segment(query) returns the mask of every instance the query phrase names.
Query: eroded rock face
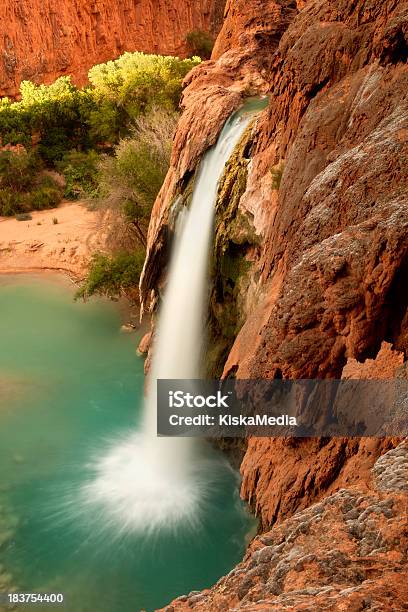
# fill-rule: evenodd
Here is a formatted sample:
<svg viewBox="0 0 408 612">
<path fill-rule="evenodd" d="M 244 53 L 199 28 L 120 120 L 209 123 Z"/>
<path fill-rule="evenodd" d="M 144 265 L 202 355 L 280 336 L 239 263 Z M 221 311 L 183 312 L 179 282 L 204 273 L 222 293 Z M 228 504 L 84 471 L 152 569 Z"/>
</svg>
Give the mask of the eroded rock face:
<svg viewBox="0 0 408 612">
<path fill-rule="evenodd" d="M 239 324 L 224 364 L 223 375 L 244 378 L 340 378 L 352 375 L 365 378 L 405 377 L 408 336 L 408 68 L 408 2 L 395 0 L 287 1 L 227 2 L 226 17 L 211 60 L 190 73 L 183 102 L 185 110 L 177 131 L 171 169 L 155 207 L 149 234 L 148 256 L 141 286 L 145 307 L 155 306 L 166 254 L 172 215 L 178 206 L 188 204 L 187 191 L 201 155 L 216 138 L 226 117 L 247 94 L 269 94 L 269 107 L 258 116 L 243 147 L 241 158 L 226 171 L 235 176 L 239 202 L 226 227 L 239 226 L 224 249 L 215 251 L 215 286 L 223 285 L 218 276 L 229 267 L 236 271 L 225 278 L 232 291 L 238 286 Z M 401 575 L 402 551 L 391 537 L 386 553 L 360 547 L 355 533 L 342 540 L 348 528 L 341 509 L 347 506 L 358 516 L 371 505 L 386 501 L 388 493 L 374 489 L 371 469 L 380 456 L 399 444 L 398 439 L 250 439 L 241 467 L 243 479 L 241 493 L 256 510 L 264 531 L 275 525 L 272 547 L 286 542 L 282 529 L 292 531 L 318 501 L 326 510 L 322 546 L 335 580 L 313 559 L 310 574 L 307 564 L 277 570 L 266 563 L 260 574 L 250 560 L 261 540 L 256 538 L 243 564 L 218 584 L 215 591 L 176 601 L 173 608 L 269 610 L 305 609 L 328 602 L 325 609 L 361 609 L 373 599 L 378 609 L 390 609 Z M 221 320 L 228 301 L 221 290 L 211 307 Z M 403 493 L 394 493 L 398 508 L 395 532 L 402 528 Z M 320 535 L 315 531 L 303 554 L 310 554 Z M 389 517 L 384 517 L 379 542 L 386 533 Z M 234 267 L 242 253 L 247 266 Z M 370 556 L 368 566 L 353 555 Z M 216 246 L 222 221 L 217 219 Z M 223 266 L 226 253 L 231 260 Z"/>
<path fill-rule="evenodd" d="M 370 485 L 370 469 L 377 458 L 398 443 L 398 439 L 352 439 L 342 438 L 286 439 L 250 438 L 241 469 L 243 477 L 241 492 L 242 496 L 249 501 L 260 518 L 261 528 L 265 529 L 307 507 L 313 502 L 320 499 L 342 487 L 348 487 L 357 483 L 361 489 L 367 490 Z"/>
<path fill-rule="evenodd" d="M 228 31 L 233 20 L 230 3 L 226 9 L 226 19 L 213 52 L 214 59 L 203 63 L 190 72 L 186 77 L 182 103 L 183 112 L 175 135 L 170 170 L 153 209 L 149 229 L 146 263 L 141 280 L 141 295 L 143 308 L 148 309 L 156 303 L 149 291 L 157 289 L 159 277 L 163 275 L 163 264 L 166 260 L 169 229 L 171 230 L 171 212 L 177 203 L 179 196 L 183 195 L 203 153 L 214 144 L 225 121 L 242 102 L 243 96 L 268 92 L 270 88 L 270 78 L 271 60 L 280 38 L 297 12 L 295 3 L 291 0 L 278 1 L 268 0 L 267 2 L 239 3 L 245 15 L 245 45 L 233 47 L 220 55 L 226 43 L 230 35 Z M 262 39 L 258 39 L 259 15 L 261 10 L 263 22 L 271 24 L 265 30 Z"/>
<path fill-rule="evenodd" d="M 0 41 L 0 95 L 15 95 L 18 91 L 20 81 L 28 79 L 37 82 L 51 82 L 60 75 L 72 74 L 76 83 L 82 84 L 86 81 L 88 69 L 95 64 L 115 58 L 126 51 L 138 51 L 185 56 L 187 50 L 185 36 L 191 30 L 204 30 L 216 35 L 221 25 L 225 0 L 143 0 L 139 1 L 131 0 L 99 0 L 91 2 L 84 0 L 73 0 L 57 2 L 53 0 L 26 0 L 22 2 L 3 0 L 0 6 L 0 27 L 2 34 Z"/>
<path fill-rule="evenodd" d="M 185 109 L 177 131 L 171 169 L 154 208 L 149 234 L 148 255 L 141 287 L 145 305 L 157 303 L 158 270 L 162 271 L 170 229 L 169 213 L 180 200 L 202 153 L 214 142 L 225 119 L 247 93 L 269 93 L 269 106 L 259 117 L 245 146 L 246 174 L 237 212 L 250 225 L 247 238 L 242 233 L 225 253 L 245 252 L 249 264 L 245 284 L 241 278 L 227 278 L 228 285 L 243 287 L 240 316 L 241 326 L 224 365 L 224 374 L 245 378 L 274 378 L 340 377 L 347 362 L 375 358 L 384 340 L 405 357 L 407 346 L 408 195 L 407 190 L 408 81 L 407 58 L 408 4 L 397 0 L 324 2 L 317 0 L 300 3 L 270 0 L 245 6 L 240 1 L 227 3 L 225 22 L 214 50 L 214 59 L 196 68 L 188 78 L 183 103 Z M 311 440 L 291 441 L 250 439 L 242 466 L 243 482 L 242 493 L 258 510 L 264 527 L 340 485 L 359 478 L 359 462 L 368 469 L 389 443 L 336 440 L 327 445 Z M 223 317 L 223 292 L 213 308 Z"/>
<path fill-rule="evenodd" d="M 233 372 L 240 377 L 340 377 L 347 362 L 375 357 L 385 339 L 406 356 L 407 320 L 407 256 L 408 242 L 407 145 L 408 123 L 406 55 L 404 49 L 408 15 L 406 3 L 386 2 L 335 3 L 308 2 L 285 34 L 274 58 L 273 84 L 270 106 L 258 131 L 251 184 L 261 186 L 254 195 L 258 205 L 255 215 L 264 246 L 259 261 L 259 294 L 264 296 L 254 313 L 250 313 L 230 353 L 223 373 Z M 372 447 L 367 456 L 367 441 L 333 441 L 328 457 L 316 448 L 316 442 L 304 440 L 292 445 L 289 441 L 251 440 L 242 466 L 244 495 L 258 507 L 265 526 L 341 484 L 346 472 L 349 480 L 360 477 L 359 465 L 370 464 L 385 448 Z M 270 169 L 275 196 L 265 187 Z M 275 183 L 276 168 L 284 169 L 279 185 Z"/>
<path fill-rule="evenodd" d="M 258 611 L 307 610 L 405 610 L 408 597 L 407 564 L 408 538 L 407 523 L 408 443 L 404 443 L 380 457 L 370 474 L 369 490 L 356 487 L 344 488 L 303 510 L 253 540 L 243 561 L 210 590 L 178 598 L 165 608 L 166 612 L 189 610 L 223 612 L 227 610 Z"/>
<path fill-rule="evenodd" d="M 403 30 L 408 17 L 398 2 L 373 3 L 361 2 L 360 11 L 367 10 L 358 18 L 348 4 L 309 2 L 285 34 L 276 53 L 270 105 L 259 129 L 253 166 L 257 166 L 256 184 L 261 184 L 267 173 L 281 165 L 283 172 L 278 191 L 278 201 L 263 224 L 264 247 L 260 265 L 265 283 L 271 282 L 280 265 L 284 267 L 284 279 L 280 294 L 261 332 L 262 338 L 250 364 L 237 371 L 243 376 L 274 376 L 277 372 L 290 377 L 340 376 L 348 357 L 362 359 L 375 356 L 383 339 L 395 340 L 401 350 L 405 332 L 400 329 L 406 308 L 406 295 L 400 312 L 390 312 L 391 297 L 405 274 L 407 220 L 406 216 L 407 96 L 407 70 L 404 62 L 382 61 L 386 33 L 393 21 L 399 21 Z M 238 343 L 226 368 L 240 361 Z M 262 208 L 274 199 L 265 192 Z"/>
</svg>

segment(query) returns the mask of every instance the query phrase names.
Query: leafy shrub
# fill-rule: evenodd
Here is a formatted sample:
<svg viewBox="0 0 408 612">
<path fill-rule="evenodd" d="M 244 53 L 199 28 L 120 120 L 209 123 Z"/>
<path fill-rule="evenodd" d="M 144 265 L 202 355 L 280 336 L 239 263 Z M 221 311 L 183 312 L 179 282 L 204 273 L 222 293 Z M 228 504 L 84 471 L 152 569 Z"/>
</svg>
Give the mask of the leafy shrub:
<svg viewBox="0 0 408 612">
<path fill-rule="evenodd" d="M 173 135 L 178 115 L 172 111 L 163 110 L 155 107 L 148 114 L 135 122 L 134 129 L 131 137 L 123 140 L 116 146 L 113 157 L 106 157 L 101 165 L 101 188 L 107 195 L 104 201 L 107 206 L 121 212 L 126 220 L 133 228 L 141 245 L 146 246 L 146 231 L 153 204 L 162 185 L 169 166 Z"/>
<path fill-rule="evenodd" d="M 93 295 L 103 295 L 111 297 L 119 296 L 128 289 L 137 286 L 142 269 L 144 260 L 144 251 L 139 251 L 132 253 L 120 253 L 116 255 L 110 256 L 102 254 L 94 254 L 88 274 L 88 275 L 83 285 L 76 294 L 76 299 L 81 298 L 86 299 Z"/>
<path fill-rule="evenodd" d="M 0 151 L 0 187 L 13 190 L 18 192 L 22 192 L 28 190 L 41 167 L 41 161 L 35 152 L 28 152 L 24 149 L 16 152 L 12 151 Z"/>
<path fill-rule="evenodd" d="M 0 216 L 12 216 L 24 210 L 21 194 L 15 192 L 9 188 L 2 188 L 0 191 Z"/>
<path fill-rule="evenodd" d="M 13 145 L 20 144 L 27 146 L 31 146 L 31 128 L 28 116 L 26 114 L 18 103 L 13 103 L 9 98 L 5 97 L 0 99 L 0 127 L 1 141 L 2 145 L 9 144 Z"/>
<path fill-rule="evenodd" d="M 57 162 L 61 160 L 69 149 L 72 147 L 72 142 L 63 126 L 61 127 L 57 127 L 49 128 L 42 136 L 38 148 L 39 154 L 49 167 L 56 166 Z"/>
<path fill-rule="evenodd" d="M 41 183 L 29 193 L 25 194 L 23 201 L 26 210 L 42 210 L 54 208 L 61 202 L 62 196 L 61 189 L 55 184 L 51 185 L 47 182 Z"/>
<path fill-rule="evenodd" d="M 61 161 L 56 164 L 58 170 L 64 175 L 66 184 L 64 196 L 69 199 L 74 200 L 85 197 L 95 197 L 98 195 L 99 177 L 98 164 L 100 157 L 95 151 L 84 152 L 74 151 L 70 151 L 64 155 Z"/>
<path fill-rule="evenodd" d="M 49 163 L 53 163 L 61 158 L 67 150 L 76 147 L 86 147 L 91 145 L 88 136 L 89 129 L 88 122 L 89 113 L 95 104 L 91 93 L 86 89 L 78 89 L 71 81 L 69 75 L 59 78 L 50 85 L 36 85 L 28 81 L 23 81 L 20 88 L 21 94 L 21 101 L 12 106 L 28 117 L 33 134 L 37 134 L 39 138 L 39 150 L 43 158 Z"/>
<path fill-rule="evenodd" d="M 0 152 L 0 216 L 11 216 L 33 210 L 41 210 L 57 206 L 61 200 L 62 195 L 61 190 L 51 177 L 42 175 L 38 172 L 41 168 L 41 161 L 35 152 L 17 151 L 19 152 L 7 151 Z"/>
<path fill-rule="evenodd" d="M 212 38 L 209 33 L 199 30 L 195 30 L 189 32 L 186 36 L 186 41 L 192 54 L 204 59 L 209 59 L 211 55 L 214 44 L 214 40 Z"/>
<path fill-rule="evenodd" d="M 62 157 L 66 150 L 76 146 L 83 147 L 91 146 L 89 139 L 89 130 L 88 119 L 95 102 L 87 89 L 81 90 L 71 83 L 70 77 L 66 76 L 58 79 L 50 85 L 36 85 L 29 81 L 22 81 L 20 88 L 21 100 L 17 102 L 11 102 L 7 98 L 0 101 L 0 130 L 3 144 L 9 143 L 13 144 L 22 143 L 29 148 L 34 140 L 39 143 L 39 150 L 42 158 L 48 163 L 52 163 Z"/>
<path fill-rule="evenodd" d="M 32 220 L 32 215 L 31 215 L 28 213 L 19 213 L 21 214 L 16 214 L 16 220 L 21 221 L 27 221 Z"/>
</svg>

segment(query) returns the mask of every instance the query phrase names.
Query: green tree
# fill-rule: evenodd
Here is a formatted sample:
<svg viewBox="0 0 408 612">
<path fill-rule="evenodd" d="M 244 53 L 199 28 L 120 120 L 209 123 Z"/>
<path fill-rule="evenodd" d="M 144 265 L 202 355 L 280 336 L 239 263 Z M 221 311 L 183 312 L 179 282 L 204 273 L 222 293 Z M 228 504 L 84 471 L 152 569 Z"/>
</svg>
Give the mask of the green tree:
<svg viewBox="0 0 408 612">
<path fill-rule="evenodd" d="M 126 53 L 116 60 L 95 66 L 89 71 L 89 79 L 93 87 L 95 97 L 98 102 L 97 107 L 91 116 L 92 133 L 103 139 L 114 142 L 118 135 L 123 136 L 131 125 L 142 114 L 148 113 L 151 109 L 159 106 L 171 110 L 177 110 L 182 90 L 182 82 L 187 73 L 201 61 L 196 57 L 182 60 L 176 57 L 136 53 Z"/>
<path fill-rule="evenodd" d="M 116 297 L 137 286 L 144 261 L 144 251 L 140 250 L 134 253 L 121 253 L 111 256 L 99 253 L 94 255 L 92 260 L 87 278 L 76 294 L 76 298 L 86 299 L 94 295 L 104 295 L 110 297 Z"/>
<path fill-rule="evenodd" d="M 42 162 L 38 154 L 32 150 L 28 152 L 23 149 L 19 151 L 0 151 L 0 215 L 9 216 L 34 210 L 40 210 L 57 206 L 62 198 L 62 190 L 50 176 L 45 175 L 41 172 Z"/>
<path fill-rule="evenodd" d="M 106 195 L 104 201 L 106 206 L 117 211 L 122 214 L 125 220 L 133 229 L 141 245 L 146 246 L 146 232 L 153 204 L 162 185 L 169 166 L 173 134 L 177 120 L 176 112 L 155 107 L 146 116 L 142 116 L 135 122 L 132 134 L 129 138 L 124 139 L 116 146 L 113 157 L 106 157 L 101 165 L 101 188 Z"/>
<path fill-rule="evenodd" d="M 65 197 L 69 199 L 74 200 L 81 198 L 96 198 L 99 194 L 99 171 L 98 166 L 100 158 L 97 152 L 92 150 L 85 152 L 74 150 L 65 153 L 61 161 L 57 162 L 56 167 L 65 176 Z"/>
<path fill-rule="evenodd" d="M 178 109 L 184 76 L 201 60 L 196 57 L 187 59 L 138 53 L 126 53 L 116 60 L 95 66 L 89 72 L 90 85 L 82 89 L 77 88 L 68 76 L 61 77 L 50 85 L 37 85 L 29 81 L 23 81 L 20 88 L 21 98 L 20 102 L 12 102 L 7 98 L 0 100 L 0 133 L 1 143 L 22 144 L 28 148 L 35 142 L 42 158 L 51 166 L 60 161 L 69 150 L 76 149 L 83 151 L 95 148 L 99 145 L 114 145 L 122 138 L 128 135 L 135 120 L 157 106 L 172 110 Z"/>
</svg>

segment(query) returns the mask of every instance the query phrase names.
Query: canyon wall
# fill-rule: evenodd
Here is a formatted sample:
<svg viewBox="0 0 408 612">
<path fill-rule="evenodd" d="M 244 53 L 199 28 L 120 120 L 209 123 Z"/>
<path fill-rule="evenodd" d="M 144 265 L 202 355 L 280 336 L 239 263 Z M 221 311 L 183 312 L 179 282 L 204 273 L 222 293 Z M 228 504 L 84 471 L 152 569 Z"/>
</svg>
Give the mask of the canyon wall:
<svg viewBox="0 0 408 612">
<path fill-rule="evenodd" d="M 363 377 L 405 377 L 408 342 L 408 68 L 408 2 L 396 0 L 297 1 L 293 0 L 229 0 L 211 61 L 201 64 L 188 75 L 183 100 L 184 111 L 175 136 L 171 168 L 154 207 L 148 238 L 148 252 L 140 287 L 144 310 L 155 311 L 159 302 L 177 209 L 189 205 L 193 175 L 203 152 L 215 141 L 225 119 L 248 95 L 269 95 L 269 103 L 244 136 L 222 179 L 217 204 L 209 332 L 211 338 L 210 373 L 241 378 L 320 378 Z M 243 495 L 259 515 L 262 532 L 273 528 L 272 546 L 283 546 L 285 535 L 295 534 L 299 521 L 312 519 L 312 505 L 320 502 L 359 516 L 370 503 L 390 503 L 375 488 L 372 469 L 381 456 L 398 445 L 399 439 L 249 439 L 241 466 Z M 252 559 L 255 543 L 240 568 L 218 584 L 214 592 L 174 601 L 169 610 L 192 608 L 222 610 L 227 600 L 240 610 L 309 609 L 310 599 L 265 600 L 265 583 L 272 584 L 268 597 L 284 592 L 281 570 L 276 577 L 270 560 L 285 562 L 275 549 L 260 567 Z M 380 570 L 355 598 L 361 604 L 370 590 L 378 596 L 378 609 L 390 609 L 392 598 L 381 602 L 380 591 L 385 589 Z M 385 557 L 374 562 L 384 569 L 390 556 L 398 560 L 392 579 L 395 585 L 402 580 L 404 551 L 394 549 L 391 540 Z M 366 552 L 355 546 L 359 536 L 351 534 L 351 542 L 337 547 L 339 559 L 357 555 L 359 567 Z M 289 591 L 306 589 L 306 577 L 290 573 Z M 344 526 L 328 517 L 319 529 L 342 535 Z M 397 525 L 402 528 L 407 497 L 395 505 Z M 358 580 L 337 583 L 353 589 L 372 578 L 363 570 Z M 327 609 L 363 609 L 358 607 L 339 608 L 338 593 Z M 368 497 L 361 507 L 352 499 L 360 494 Z M 336 563 L 333 557 L 332 578 L 336 576 Z M 330 577 L 323 585 L 329 593 Z"/>
<path fill-rule="evenodd" d="M 176 209 L 189 202 L 191 177 L 201 155 L 215 140 L 225 119 L 246 95 L 268 93 L 270 102 L 243 138 L 239 152 L 227 168 L 216 211 L 214 286 L 211 301 L 212 345 L 223 344 L 223 374 L 246 378 L 339 378 L 349 360 L 362 362 L 377 355 L 384 340 L 399 354 L 406 355 L 408 331 L 408 251 L 407 136 L 408 132 L 407 5 L 396 0 L 333 3 L 310 0 L 303 7 L 290 0 L 253 2 L 251 13 L 243 0 L 236 0 L 226 6 L 226 20 L 214 50 L 214 59 L 197 67 L 187 78 L 183 102 L 184 109 L 175 138 L 171 168 L 154 208 L 148 239 L 148 254 L 140 287 L 145 310 L 156 306 Z M 337 487 L 363 480 L 376 458 L 395 442 L 387 440 L 286 440 L 250 439 L 241 469 L 243 476 L 242 495 L 255 506 L 265 528 Z M 236 34 L 232 21 L 238 13 L 243 34 Z M 205 116 L 206 120 L 198 125 L 196 116 Z"/>
<path fill-rule="evenodd" d="M 171 603 L 163 612 L 223 612 L 227 610 L 253 612 L 311 611 L 356 612 L 367 610 L 382 612 L 404 612 L 408 598 L 408 582 L 406 578 L 407 546 L 408 444 L 404 443 L 378 458 L 370 474 L 370 490 L 362 490 L 355 486 L 337 491 L 258 536 L 252 541 L 242 562 L 212 588 L 182 596 Z"/>
<path fill-rule="evenodd" d="M 49 83 L 59 76 L 70 74 L 76 83 L 85 84 L 89 68 L 95 64 L 114 59 L 126 51 L 137 51 L 184 56 L 187 52 L 185 37 L 188 32 L 194 30 L 203 30 L 215 36 L 221 26 L 225 0 L 63 0 L 59 3 L 55 0 L 3 0 L 0 5 L 0 95 L 15 96 L 22 80 L 31 80 L 38 83 Z"/>
</svg>

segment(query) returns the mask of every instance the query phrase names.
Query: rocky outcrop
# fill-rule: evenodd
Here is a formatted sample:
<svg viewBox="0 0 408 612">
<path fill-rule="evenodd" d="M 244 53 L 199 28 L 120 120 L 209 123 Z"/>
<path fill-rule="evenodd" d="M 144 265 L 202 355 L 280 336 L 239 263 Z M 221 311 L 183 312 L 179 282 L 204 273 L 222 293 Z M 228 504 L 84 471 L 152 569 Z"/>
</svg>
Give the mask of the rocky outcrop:
<svg viewBox="0 0 408 612">
<path fill-rule="evenodd" d="M 183 101 L 185 109 L 176 134 L 171 169 L 154 209 L 149 231 L 148 255 L 141 287 L 145 307 L 157 305 L 157 289 L 164 267 L 175 208 L 188 202 L 190 180 L 201 154 L 216 138 L 225 119 L 247 94 L 268 92 L 270 104 L 254 124 L 242 148 L 244 179 L 234 183 L 241 184 L 235 218 L 230 218 L 229 227 L 240 218 L 239 240 L 235 235 L 221 252 L 230 258 L 227 267 L 219 260 L 215 270 L 236 269 L 243 252 L 248 263 L 245 283 L 231 273 L 226 279 L 230 289 L 241 283 L 240 313 L 224 367 L 224 374 L 243 378 L 272 377 L 340 377 L 347 362 L 375 358 L 384 340 L 406 355 L 407 330 L 408 195 L 406 186 L 408 124 L 406 46 L 408 22 L 407 4 L 394 0 L 333 3 L 309 0 L 303 8 L 290 0 L 271 1 L 253 3 L 244 10 L 244 2 L 227 3 L 226 19 L 214 50 L 214 59 L 199 66 L 188 76 Z M 242 466 L 243 482 L 242 493 L 257 509 L 264 527 L 358 476 L 360 464 L 368 469 L 389 444 L 345 440 L 326 441 L 250 440 Z M 227 311 L 225 293 L 219 291 L 211 308 L 221 319 Z M 196 116 L 205 116 L 205 123 L 196 123 Z"/>
<path fill-rule="evenodd" d="M 223 47 L 219 41 L 228 38 L 230 3 L 226 9 L 226 19 L 216 44 L 213 55 L 216 59 L 200 64 L 186 77 L 182 103 L 183 112 L 175 135 L 170 169 L 152 212 L 148 235 L 148 249 L 144 271 L 141 281 L 141 295 L 144 309 L 152 309 L 156 302 L 150 291 L 156 289 L 160 278 L 163 274 L 168 252 L 167 248 L 174 215 L 170 214 L 182 195 L 187 202 L 189 191 L 189 181 L 194 172 L 203 153 L 215 142 L 226 119 L 241 103 L 244 96 L 268 92 L 270 88 L 270 78 L 271 58 L 279 40 L 296 13 L 296 4 L 289 0 L 248 3 L 239 3 L 246 17 L 245 45 L 232 48 L 218 57 Z M 263 22 L 270 24 L 265 30 L 262 40 L 258 39 L 259 14 L 261 10 Z M 205 117 L 205 121 L 197 122 L 197 117 Z"/>
<path fill-rule="evenodd" d="M 408 117 L 406 56 L 404 48 L 408 20 L 407 5 L 395 2 L 339 4 L 308 2 L 283 37 L 273 60 L 271 102 L 256 133 L 248 180 L 253 190 L 241 198 L 242 205 L 250 207 L 263 245 L 256 270 L 260 279 L 256 288 L 257 308 L 249 316 L 237 337 L 226 364 L 224 374 L 232 371 L 239 377 L 286 377 L 293 378 L 340 377 L 348 360 L 362 361 L 376 356 L 384 339 L 406 355 L 407 315 L 408 196 L 406 186 Z M 373 446 L 367 454 L 367 441 L 332 440 L 330 450 L 320 450 L 316 441 L 251 440 L 242 466 L 244 495 L 258 508 L 265 526 L 284 516 L 343 483 L 344 473 L 351 479 L 360 477 L 360 466 L 371 462 L 385 449 Z M 273 496 L 269 483 L 275 483 Z"/>
<path fill-rule="evenodd" d="M 225 21 L 215 46 L 212 60 L 197 67 L 187 78 L 183 114 L 177 130 L 171 168 L 154 209 L 149 232 L 148 254 L 141 286 L 145 310 L 156 308 L 177 209 L 189 202 L 192 179 L 201 155 L 215 140 L 226 117 L 250 94 L 267 94 L 270 102 L 245 135 L 222 181 L 217 211 L 210 324 L 213 347 L 222 342 L 223 375 L 244 378 L 320 378 L 406 376 L 408 329 L 408 93 L 408 2 L 395 0 L 320 1 L 265 0 L 249 3 L 228 1 Z M 336 510 L 321 527 L 339 541 L 326 540 L 327 554 L 335 548 L 348 558 L 353 578 L 329 582 L 318 569 L 312 592 L 307 592 L 307 562 L 297 576 L 291 565 L 277 572 L 269 565 L 263 566 L 261 579 L 250 559 L 260 542 L 253 544 L 243 566 L 220 582 L 214 595 L 205 594 L 177 601 L 174 608 L 220 609 L 228 600 L 230 609 L 308 609 L 312 596 L 329 599 L 328 609 L 361 609 L 371 590 L 379 602 L 373 609 L 391 609 L 393 587 L 383 601 L 381 592 L 400 577 L 400 565 L 389 567 L 387 558 L 403 559 L 390 540 L 388 552 L 369 563 L 357 580 L 359 560 L 353 565 L 358 546 L 353 536 L 341 543 L 346 525 L 338 511 L 349 503 L 356 516 L 371 505 L 386 499 L 383 492 L 373 490 L 372 467 L 379 457 L 397 445 L 398 439 L 249 439 L 242 465 L 242 493 L 259 515 L 262 532 L 276 525 L 278 547 L 295 528 L 316 503 Z M 231 294 L 239 306 L 231 321 Z M 228 334 L 219 328 L 219 321 L 228 319 Z M 384 568 L 385 581 L 380 571 L 369 574 L 372 567 Z M 403 497 L 399 498 L 398 516 L 402 516 Z M 217 214 L 228 209 L 228 220 Z M 294 601 L 288 594 L 299 588 Z M 247 582 L 238 597 L 239 584 Z"/>
<path fill-rule="evenodd" d="M 381 457 L 375 464 L 370 476 L 370 488 L 361 490 L 357 487 L 344 488 L 282 522 L 253 540 L 243 561 L 211 589 L 178 598 L 165 608 L 165 612 L 176 612 L 185 610 L 221 612 L 228 610 L 262 611 L 355 610 L 405 611 L 408 597 L 407 565 L 408 537 L 406 515 L 408 487 L 408 444 L 404 442 Z"/>
<path fill-rule="evenodd" d="M 162 0 L 116 0 L 112 2 L 105 0 L 63 0 L 58 3 L 54 0 L 28 0 L 24 2 L 5 0 L 0 4 L 0 28 L 2 35 L 0 42 L 0 95 L 14 96 L 18 91 L 20 82 L 27 79 L 37 82 L 51 82 L 60 75 L 70 74 L 79 85 L 86 81 L 89 68 L 95 64 L 115 58 L 126 51 L 141 51 L 184 56 L 187 52 L 186 35 L 191 30 L 202 30 L 216 34 L 221 26 L 225 0 L 178 0 L 169 2 Z"/>
</svg>

